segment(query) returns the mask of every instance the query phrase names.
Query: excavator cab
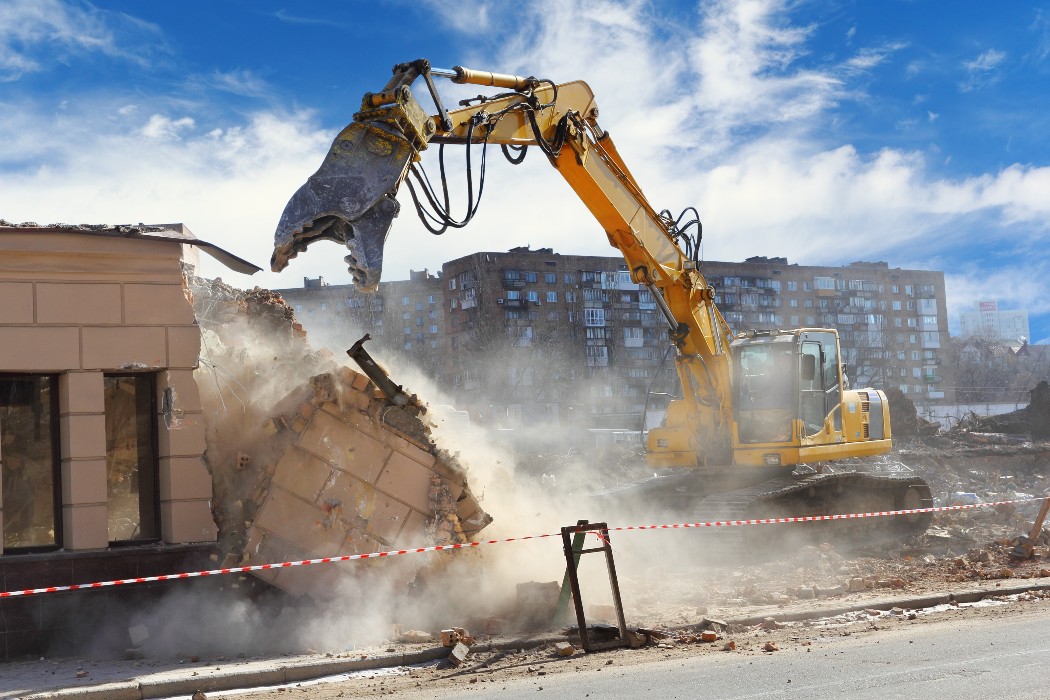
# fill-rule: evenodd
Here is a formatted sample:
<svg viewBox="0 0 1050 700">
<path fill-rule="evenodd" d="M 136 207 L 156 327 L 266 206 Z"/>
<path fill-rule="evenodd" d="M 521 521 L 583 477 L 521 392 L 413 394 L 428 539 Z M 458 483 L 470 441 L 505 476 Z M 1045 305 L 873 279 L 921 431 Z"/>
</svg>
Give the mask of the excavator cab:
<svg viewBox="0 0 1050 700">
<path fill-rule="evenodd" d="M 882 393 L 871 390 L 851 391 L 846 387 L 837 333 L 834 329 L 801 329 L 788 331 L 752 331 L 738 335 L 732 342 L 734 387 L 733 414 L 735 426 L 734 463 L 758 465 L 789 465 L 820 459 L 832 449 L 856 455 L 882 453 L 888 449 L 889 431 Z M 854 442 L 859 444 L 850 450 L 845 444 Z"/>
</svg>

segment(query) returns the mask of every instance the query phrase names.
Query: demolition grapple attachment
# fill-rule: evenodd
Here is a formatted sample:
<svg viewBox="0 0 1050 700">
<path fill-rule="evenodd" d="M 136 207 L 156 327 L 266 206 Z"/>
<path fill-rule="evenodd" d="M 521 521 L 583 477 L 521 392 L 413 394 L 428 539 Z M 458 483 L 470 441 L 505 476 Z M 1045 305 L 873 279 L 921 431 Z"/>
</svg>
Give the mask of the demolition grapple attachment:
<svg viewBox="0 0 1050 700">
<path fill-rule="evenodd" d="M 415 152 L 407 140 L 378 126 L 354 122 L 347 126 L 336 138 L 321 166 L 291 198 L 285 208 L 276 231 L 271 267 L 274 272 L 284 269 L 290 260 L 316 240 L 330 240 L 344 244 L 350 252 L 345 258 L 357 287 L 364 289 L 376 289 L 380 279 L 385 241 L 392 221 L 398 215 L 399 205 L 394 196 Z"/>
<path fill-rule="evenodd" d="M 422 74 L 436 99 L 428 62 L 421 60 L 395 66 L 394 76 L 380 93 L 365 93 L 361 110 L 336 138 L 320 167 L 288 202 L 277 227 L 270 269 L 280 271 L 299 253 L 319 239 L 344 243 L 350 252 L 345 258 L 357 288 L 374 291 L 380 281 L 384 245 L 393 219 L 399 210 L 396 193 L 409 168 L 437 130 L 437 125 L 416 102 L 408 85 Z M 439 119 L 446 125 L 448 116 L 441 107 Z"/>
</svg>

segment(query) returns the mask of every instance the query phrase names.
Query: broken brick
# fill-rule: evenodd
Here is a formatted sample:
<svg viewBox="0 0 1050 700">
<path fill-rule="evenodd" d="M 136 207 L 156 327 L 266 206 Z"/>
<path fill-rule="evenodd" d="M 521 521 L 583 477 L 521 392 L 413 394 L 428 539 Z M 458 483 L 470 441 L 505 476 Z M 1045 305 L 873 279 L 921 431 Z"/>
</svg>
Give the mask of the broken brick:
<svg viewBox="0 0 1050 700">
<path fill-rule="evenodd" d="M 556 642 L 555 647 L 556 655 L 565 657 L 568 656 L 572 656 L 575 652 L 575 648 L 570 642 Z"/>
</svg>

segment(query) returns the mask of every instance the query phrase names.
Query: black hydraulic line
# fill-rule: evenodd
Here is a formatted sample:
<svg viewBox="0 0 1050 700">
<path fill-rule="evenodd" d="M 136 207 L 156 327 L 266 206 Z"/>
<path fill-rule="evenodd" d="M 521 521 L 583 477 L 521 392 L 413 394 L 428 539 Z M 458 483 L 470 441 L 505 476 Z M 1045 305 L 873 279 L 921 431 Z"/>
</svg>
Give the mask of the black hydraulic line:
<svg viewBox="0 0 1050 700">
<path fill-rule="evenodd" d="M 672 349 L 676 347 L 673 343 L 669 343 L 662 359 L 656 370 L 652 379 L 647 387 L 646 396 L 641 417 L 640 438 L 644 446 L 644 436 L 646 425 L 646 419 L 648 407 L 653 385 L 660 374 Z"/>
</svg>

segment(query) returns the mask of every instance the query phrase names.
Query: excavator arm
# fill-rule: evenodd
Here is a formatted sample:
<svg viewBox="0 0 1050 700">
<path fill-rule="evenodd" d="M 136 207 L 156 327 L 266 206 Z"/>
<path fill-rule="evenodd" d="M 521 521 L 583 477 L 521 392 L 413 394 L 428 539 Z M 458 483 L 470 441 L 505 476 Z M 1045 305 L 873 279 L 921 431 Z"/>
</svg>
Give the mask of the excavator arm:
<svg viewBox="0 0 1050 700">
<path fill-rule="evenodd" d="M 591 89 L 582 81 L 557 85 L 539 79 L 465 69 L 437 70 L 423 60 L 395 66 L 393 77 L 379 93 L 367 93 L 353 122 L 338 134 L 319 170 L 291 197 L 276 231 L 272 268 L 276 272 L 317 239 L 343 242 L 351 253 L 345 258 L 358 287 L 372 290 L 379 284 L 385 240 L 399 209 L 395 194 L 429 143 L 494 144 L 512 148 L 539 147 L 604 229 L 610 244 L 621 252 L 635 282 L 649 289 L 669 324 L 669 334 L 677 349 L 677 368 L 685 393 L 680 405 L 673 405 L 667 425 L 651 434 L 650 450 L 659 466 L 697 466 L 700 454 L 710 464 L 728 464 L 732 461 L 730 329 L 714 305 L 712 293 L 693 258 L 682 251 L 673 234 L 674 221 L 656 212 L 619 154 L 610 136 L 598 125 L 598 109 Z M 490 97 L 479 96 L 460 109 L 446 111 L 432 78 L 446 77 L 457 83 L 482 85 L 504 90 Z M 410 85 L 422 76 L 437 109 L 429 116 L 416 99 Z"/>
</svg>

